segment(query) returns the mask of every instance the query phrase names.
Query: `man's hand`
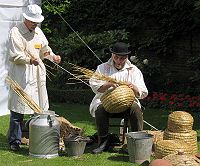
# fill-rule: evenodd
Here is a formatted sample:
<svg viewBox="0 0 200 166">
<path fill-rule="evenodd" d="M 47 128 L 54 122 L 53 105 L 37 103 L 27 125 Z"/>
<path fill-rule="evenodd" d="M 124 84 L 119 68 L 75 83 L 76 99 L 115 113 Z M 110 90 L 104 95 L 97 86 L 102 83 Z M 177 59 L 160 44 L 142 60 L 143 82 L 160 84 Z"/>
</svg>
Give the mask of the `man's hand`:
<svg viewBox="0 0 200 166">
<path fill-rule="evenodd" d="M 61 57 L 58 55 L 54 55 L 53 57 L 53 61 L 57 63 L 60 63 L 61 61 Z"/>
<path fill-rule="evenodd" d="M 120 85 L 119 84 L 108 82 L 105 83 L 105 84 L 101 86 L 98 90 L 98 92 L 103 93 L 111 87 L 116 88 Z"/>
<path fill-rule="evenodd" d="M 39 59 L 37 58 L 31 58 L 30 60 L 30 64 L 34 64 L 35 66 L 39 65 Z"/>
<path fill-rule="evenodd" d="M 133 84 L 129 82 L 127 84 L 129 88 L 131 88 L 134 92 L 136 97 L 140 96 L 139 95 L 139 91 L 137 87 L 138 86 L 136 86 Z"/>
</svg>

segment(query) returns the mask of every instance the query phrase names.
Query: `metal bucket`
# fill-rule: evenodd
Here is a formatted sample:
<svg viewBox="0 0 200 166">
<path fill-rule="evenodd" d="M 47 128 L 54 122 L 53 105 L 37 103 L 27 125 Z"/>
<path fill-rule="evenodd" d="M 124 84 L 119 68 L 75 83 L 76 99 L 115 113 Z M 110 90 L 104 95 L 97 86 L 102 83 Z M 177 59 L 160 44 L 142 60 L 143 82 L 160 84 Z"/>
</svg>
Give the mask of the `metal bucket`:
<svg viewBox="0 0 200 166">
<path fill-rule="evenodd" d="M 142 164 L 144 162 L 150 162 L 150 158 L 152 151 L 153 139 L 153 135 L 145 132 L 140 131 L 142 132 L 130 132 L 126 134 L 127 142 L 128 151 L 129 157 L 129 161 L 133 163 Z"/>
<path fill-rule="evenodd" d="M 65 148 L 65 150 L 67 154 L 67 156 L 79 156 L 83 154 L 85 150 L 86 144 L 86 143 L 88 140 L 88 139 L 81 136 L 78 136 L 76 137 L 65 138 L 64 140 Z"/>
<path fill-rule="evenodd" d="M 33 157 L 40 158 L 50 158 L 58 156 L 59 147 L 60 129 L 60 125 L 57 119 L 56 120 L 55 112 L 53 111 L 45 111 L 47 112 L 43 112 L 40 114 L 35 114 L 31 119 L 29 125 L 29 155 Z"/>
</svg>

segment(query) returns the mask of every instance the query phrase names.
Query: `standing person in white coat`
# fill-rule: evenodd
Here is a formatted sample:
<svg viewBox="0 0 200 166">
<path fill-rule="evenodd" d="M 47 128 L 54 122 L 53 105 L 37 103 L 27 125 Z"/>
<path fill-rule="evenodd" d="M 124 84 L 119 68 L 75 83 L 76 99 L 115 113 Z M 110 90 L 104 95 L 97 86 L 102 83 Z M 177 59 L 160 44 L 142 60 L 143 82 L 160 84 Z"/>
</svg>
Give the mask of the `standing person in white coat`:
<svg viewBox="0 0 200 166">
<path fill-rule="evenodd" d="M 48 41 L 42 31 L 37 25 L 43 21 L 44 19 L 41 8 L 38 5 L 34 4 L 32 5 L 28 5 L 24 13 L 23 12 L 24 21 L 10 30 L 9 43 L 9 62 L 10 60 L 9 69 L 9 76 L 18 83 L 21 87 L 40 107 L 43 111 L 47 111 L 49 109 L 49 105 L 47 92 L 46 85 L 46 71 L 45 66 L 42 60 L 46 58 L 57 63 L 60 63 L 61 59 L 59 55 L 54 54 L 51 49 L 48 45 Z M 9 95 L 8 107 L 10 111 L 10 124 L 8 140 L 10 145 L 11 150 L 17 151 L 20 150 L 21 138 L 22 133 L 20 124 L 23 122 L 24 114 L 32 114 L 34 113 L 11 88 Z"/>
<path fill-rule="evenodd" d="M 120 85 L 109 82 L 97 80 L 90 78 L 90 85 L 94 93 L 96 94 L 92 101 L 90 105 L 90 112 L 93 117 L 95 117 L 98 136 L 99 140 L 97 148 L 92 151 L 93 153 L 97 154 L 108 150 L 109 144 L 110 143 L 109 138 L 108 130 L 109 126 L 109 118 L 115 116 L 119 117 L 123 117 L 123 115 L 128 113 L 131 116 L 129 116 L 131 128 L 132 131 L 139 131 L 143 130 L 143 114 L 141 110 L 141 106 L 138 99 L 143 99 L 148 95 L 148 91 L 144 81 L 142 72 L 134 65 L 128 60 L 128 56 L 131 52 L 128 47 L 128 44 L 121 42 L 117 42 L 109 48 L 112 54 L 110 59 L 106 62 L 98 66 L 96 72 L 113 78 L 119 81 L 126 82 L 129 87 L 133 90 L 136 97 L 133 107 L 124 112 L 120 113 L 110 113 L 106 111 L 101 102 L 100 98 L 107 90 L 111 88 L 115 88 Z"/>
</svg>

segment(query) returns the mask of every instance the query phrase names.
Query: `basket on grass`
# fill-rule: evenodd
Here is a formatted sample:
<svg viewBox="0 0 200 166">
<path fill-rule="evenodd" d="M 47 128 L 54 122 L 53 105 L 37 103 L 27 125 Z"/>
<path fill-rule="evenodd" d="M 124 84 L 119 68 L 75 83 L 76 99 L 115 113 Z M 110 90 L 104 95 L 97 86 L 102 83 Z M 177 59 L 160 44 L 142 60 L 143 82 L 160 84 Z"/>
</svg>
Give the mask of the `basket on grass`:
<svg viewBox="0 0 200 166">
<path fill-rule="evenodd" d="M 176 111 L 172 113 L 171 113 L 168 118 L 168 127 L 167 127 L 169 131 L 173 132 L 182 133 L 186 132 L 186 133 L 191 131 L 192 129 L 193 124 L 194 120 L 192 116 L 188 113 L 184 111 Z"/>
<path fill-rule="evenodd" d="M 178 154 L 171 154 L 164 157 L 163 159 L 170 161 L 170 163 L 174 166 L 198 166 L 200 165 L 200 161 L 196 156 L 187 154 L 187 155 L 181 152 L 178 152 Z"/>
<path fill-rule="evenodd" d="M 135 95 L 132 89 L 130 88 L 126 85 L 121 85 L 115 89 L 109 90 L 102 95 L 101 100 L 103 107 L 104 105 L 105 110 L 109 112 L 110 113 L 118 113 L 126 111 L 127 109 L 131 107 L 135 99 Z"/>
<path fill-rule="evenodd" d="M 197 132 L 193 130 L 186 133 L 180 133 L 170 132 L 167 128 L 164 132 L 163 139 L 166 140 L 172 140 L 176 139 L 181 140 L 189 144 L 192 150 L 192 153 L 195 154 L 196 154 L 198 150 L 197 139 Z"/>
<path fill-rule="evenodd" d="M 185 142 L 181 140 L 161 140 L 156 143 L 155 150 L 155 157 L 159 159 L 160 159 L 170 154 L 174 154 L 181 150 L 182 151 L 186 154 L 192 154 L 192 150 L 190 146 L 190 145 Z"/>
</svg>

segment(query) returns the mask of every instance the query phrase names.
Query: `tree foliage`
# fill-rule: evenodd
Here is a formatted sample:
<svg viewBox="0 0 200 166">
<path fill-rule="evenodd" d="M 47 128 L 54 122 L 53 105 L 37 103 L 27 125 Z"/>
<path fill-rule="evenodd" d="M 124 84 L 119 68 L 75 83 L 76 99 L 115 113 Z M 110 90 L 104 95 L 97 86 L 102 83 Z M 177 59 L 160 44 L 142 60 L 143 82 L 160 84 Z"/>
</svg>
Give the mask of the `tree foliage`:
<svg viewBox="0 0 200 166">
<path fill-rule="evenodd" d="M 42 26 L 53 48 L 58 52 L 63 54 L 64 63 L 69 61 L 81 65 L 92 68 L 99 63 L 97 58 L 95 58 L 85 45 L 80 41 L 76 34 L 77 32 L 99 57 L 104 60 L 107 55 L 104 51 L 109 45 L 115 41 L 124 39 L 130 43 L 134 51 L 142 59 L 142 51 L 147 50 L 152 52 L 154 56 L 158 57 L 158 62 L 154 60 L 151 66 L 156 66 L 151 68 L 155 69 L 159 64 L 159 59 L 166 58 L 174 55 L 171 51 L 171 43 L 175 40 L 177 36 L 191 36 L 195 33 L 199 33 L 200 17 L 199 11 L 200 7 L 200 1 L 192 0 L 157 0 L 153 1 L 145 0 L 123 0 L 125 1 L 116 0 L 45 0 L 42 5 L 44 14 L 46 18 Z M 154 80 L 158 75 L 158 70 L 151 70 L 152 74 L 147 72 L 144 67 L 144 73 L 147 73 L 147 80 Z M 165 79 L 161 76 L 166 76 L 167 73 L 163 74 L 159 74 L 161 85 Z"/>
</svg>

